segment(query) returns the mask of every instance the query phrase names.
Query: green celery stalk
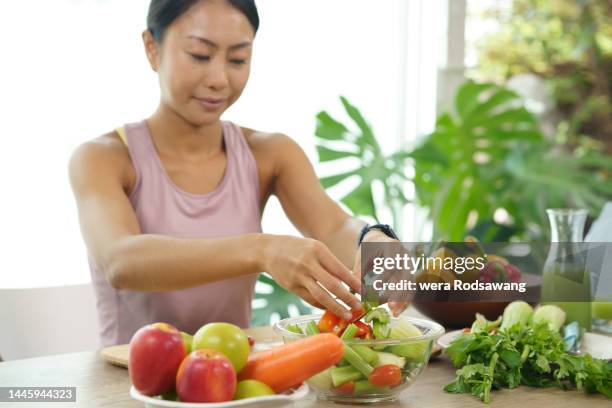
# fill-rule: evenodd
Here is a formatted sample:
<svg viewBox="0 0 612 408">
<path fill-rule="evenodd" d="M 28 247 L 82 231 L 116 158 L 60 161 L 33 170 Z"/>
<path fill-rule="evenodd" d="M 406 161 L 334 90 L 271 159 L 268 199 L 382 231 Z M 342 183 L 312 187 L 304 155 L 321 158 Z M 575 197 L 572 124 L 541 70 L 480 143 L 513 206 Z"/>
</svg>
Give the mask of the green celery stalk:
<svg viewBox="0 0 612 408">
<path fill-rule="evenodd" d="M 385 393 L 389 390 L 389 386 L 382 387 L 371 384 L 368 380 L 364 380 L 360 381 L 355 381 L 355 385 L 354 392 L 355 395 L 364 394 Z"/>
<path fill-rule="evenodd" d="M 307 323 L 305 330 L 307 335 L 314 335 L 319 333 L 319 330 L 317 326 L 314 321 L 313 322 L 312 320 Z"/>
<path fill-rule="evenodd" d="M 373 369 L 371 365 L 366 362 L 359 354 L 346 344 L 344 344 L 344 357 L 349 363 L 352 366 L 367 377 L 371 373 Z"/>
<path fill-rule="evenodd" d="M 358 328 L 355 324 L 351 323 L 346 328 L 340 338 L 344 340 L 353 339 L 358 330 Z"/>
<path fill-rule="evenodd" d="M 291 332 L 299 334 L 303 334 L 302 330 L 300 328 L 297 324 L 292 324 L 287 326 L 287 330 Z"/>
<path fill-rule="evenodd" d="M 351 366 L 346 366 L 344 367 L 339 367 L 331 369 L 331 375 L 332 383 L 334 387 L 338 387 L 343 384 L 347 382 L 357 380 L 363 378 L 363 374 Z"/>
<path fill-rule="evenodd" d="M 377 364 L 379 356 L 378 356 L 377 352 L 376 352 L 369 347 L 368 346 L 354 345 L 356 346 L 352 346 L 353 350 L 363 358 L 368 364 L 373 365 L 373 366 Z"/>
</svg>

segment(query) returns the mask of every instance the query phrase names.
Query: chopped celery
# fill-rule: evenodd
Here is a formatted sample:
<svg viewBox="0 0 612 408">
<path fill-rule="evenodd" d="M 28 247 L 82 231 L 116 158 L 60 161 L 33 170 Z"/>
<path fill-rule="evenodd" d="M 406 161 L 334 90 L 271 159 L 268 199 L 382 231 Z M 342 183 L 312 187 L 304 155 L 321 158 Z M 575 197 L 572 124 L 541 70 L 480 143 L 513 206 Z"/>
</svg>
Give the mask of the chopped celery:
<svg viewBox="0 0 612 408">
<path fill-rule="evenodd" d="M 371 384 L 368 380 L 364 380 L 360 381 L 355 381 L 354 395 L 365 394 L 386 393 L 390 388 L 387 386 L 382 387 Z"/>
<path fill-rule="evenodd" d="M 331 374 L 332 368 L 327 368 L 329 369 L 324 370 L 313 376 L 308 379 L 308 383 L 314 387 L 323 390 L 329 390 L 332 385 L 332 376 Z"/>
<path fill-rule="evenodd" d="M 352 366 L 363 374 L 367 377 L 371 373 L 373 369 L 371 365 L 370 365 L 356 352 L 351 347 L 344 343 L 344 357 L 349 363 Z"/>
<path fill-rule="evenodd" d="M 378 308 L 370 310 L 364 317 L 364 321 L 367 322 L 377 321 L 381 323 L 389 323 L 391 319 L 389 314 L 387 310 L 382 307 L 378 307 Z"/>
<path fill-rule="evenodd" d="M 351 323 L 346 328 L 340 338 L 346 340 L 354 338 L 354 337 L 358 330 L 358 328 L 355 324 Z"/>
<path fill-rule="evenodd" d="M 373 324 L 373 334 L 375 339 L 387 339 L 390 333 L 390 328 L 388 323 L 384 323 L 376 321 L 374 321 Z"/>
<path fill-rule="evenodd" d="M 385 339 L 389 337 L 390 331 L 390 326 L 389 326 L 391 319 L 388 311 L 385 308 L 380 307 L 371 310 L 365 315 L 364 320 L 365 322 L 372 323 L 372 329 L 373 335 L 375 339 Z M 374 348 L 383 349 L 378 347 Z"/>
<path fill-rule="evenodd" d="M 311 320 L 311 321 L 308 322 L 305 329 L 306 333 L 306 334 L 311 335 L 318 334 L 319 332 L 319 330 L 315 322 Z"/>
<path fill-rule="evenodd" d="M 406 358 L 396 355 L 392 353 L 384 352 L 376 352 L 378 358 L 378 362 L 374 365 L 377 366 L 391 364 L 398 366 L 402 368 L 406 365 Z"/>
<path fill-rule="evenodd" d="M 343 384 L 347 382 L 357 380 L 363 378 L 363 374 L 351 366 L 346 366 L 344 367 L 332 368 L 330 372 L 331 378 L 332 383 L 334 387 L 338 387 Z"/>
<path fill-rule="evenodd" d="M 423 361 L 425 353 L 431 342 L 426 340 L 413 342 L 408 341 L 404 344 L 395 345 L 389 347 L 389 351 L 399 356 L 405 357 L 410 360 L 417 361 Z M 391 330 L 389 338 L 392 339 L 397 339 L 401 340 L 413 337 L 420 336 L 422 333 L 416 326 L 404 320 L 398 320 L 395 326 Z"/>
<path fill-rule="evenodd" d="M 368 346 L 355 345 L 351 347 L 354 349 L 353 350 L 363 358 L 368 364 L 375 365 L 378 361 L 378 354 L 369 347 Z"/>
<path fill-rule="evenodd" d="M 287 330 L 291 332 L 299 334 L 303 334 L 302 330 L 300 328 L 297 324 L 292 324 L 287 326 Z"/>
</svg>

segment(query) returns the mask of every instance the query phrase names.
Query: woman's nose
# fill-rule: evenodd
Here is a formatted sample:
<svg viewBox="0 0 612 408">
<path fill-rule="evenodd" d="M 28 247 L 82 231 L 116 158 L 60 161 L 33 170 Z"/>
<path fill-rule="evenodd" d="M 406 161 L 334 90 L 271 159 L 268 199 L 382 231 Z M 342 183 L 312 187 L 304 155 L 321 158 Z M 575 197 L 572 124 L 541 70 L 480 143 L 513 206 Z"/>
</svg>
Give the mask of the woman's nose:
<svg viewBox="0 0 612 408">
<path fill-rule="evenodd" d="M 227 67 L 226 63 L 219 58 L 218 59 L 211 61 L 211 63 L 204 79 L 205 86 L 214 89 L 222 89 L 228 86 L 228 76 L 226 71 Z"/>
</svg>

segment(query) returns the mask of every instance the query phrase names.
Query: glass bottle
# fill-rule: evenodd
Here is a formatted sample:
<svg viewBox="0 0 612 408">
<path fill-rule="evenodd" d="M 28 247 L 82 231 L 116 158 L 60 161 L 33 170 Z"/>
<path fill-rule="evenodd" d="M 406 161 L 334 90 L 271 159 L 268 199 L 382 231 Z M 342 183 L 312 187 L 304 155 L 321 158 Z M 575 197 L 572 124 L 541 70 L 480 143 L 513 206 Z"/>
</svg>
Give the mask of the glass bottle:
<svg viewBox="0 0 612 408">
<path fill-rule="evenodd" d="M 544 266 L 542 286 L 542 294 L 541 303 L 555 304 L 566 312 L 566 324 L 576 320 L 587 331 L 591 329 L 591 287 L 589 274 L 586 265 L 586 258 L 579 243 L 583 242 L 584 227 L 588 211 L 579 209 L 547 209 L 547 213 L 551 227 L 551 246 Z"/>
</svg>

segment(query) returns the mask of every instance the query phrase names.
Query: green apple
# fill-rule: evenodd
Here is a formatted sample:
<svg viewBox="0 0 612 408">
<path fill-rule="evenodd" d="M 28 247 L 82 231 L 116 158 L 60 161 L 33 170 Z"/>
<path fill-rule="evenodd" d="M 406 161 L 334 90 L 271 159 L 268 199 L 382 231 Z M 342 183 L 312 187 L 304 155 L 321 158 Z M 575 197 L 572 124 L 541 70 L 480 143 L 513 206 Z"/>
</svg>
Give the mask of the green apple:
<svg viewBox="0 0 612 408">
<path fill-rule="evenodd" d="M 193 336 L 185 332 L 183 332 L 181 331 L 180 333 L 183 339 L 183 340 L 185 347 L 186 354 L 189 354 L 192 350 L 192 348 Z"/>
<path fill-rule="evenodd" d="M 255 380 L 244 380 L 239 382 L 238 382 L 235 393 L 233 399 L 234 400 L 270 395 L 275 395 L 275 392 L 266 384 L 262 382 Z"/>
<path fill-rule="evenodd" d="M 194 335 L 192 345 L 192 350 L 203 349 L 212 349 L 222 353 L 230 360 L 237 374 L 243 368 L 247 361 L 250 349 L 247 337 L 243 330 L 237 326 L 229 323 L 216 322 L 207 324 L 200 328 Z"/>
</svg>

